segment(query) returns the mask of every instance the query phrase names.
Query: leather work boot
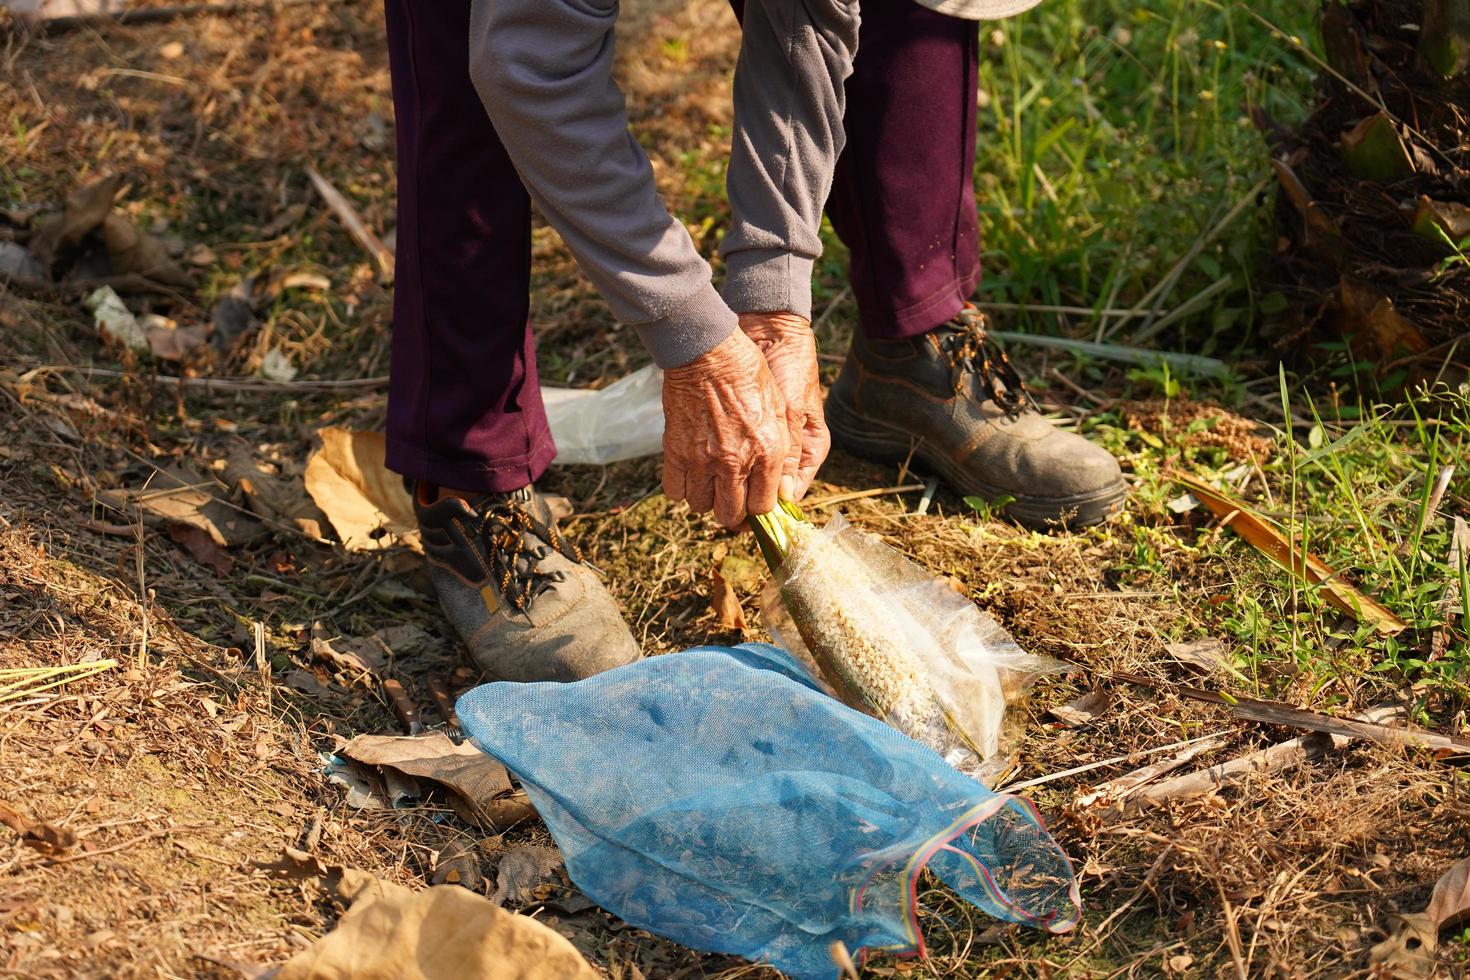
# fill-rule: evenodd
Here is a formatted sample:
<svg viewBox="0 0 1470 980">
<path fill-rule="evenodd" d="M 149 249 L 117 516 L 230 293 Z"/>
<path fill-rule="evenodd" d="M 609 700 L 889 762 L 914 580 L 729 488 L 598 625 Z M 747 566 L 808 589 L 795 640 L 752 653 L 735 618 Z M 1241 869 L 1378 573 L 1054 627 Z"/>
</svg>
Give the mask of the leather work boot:
<svg viewBox="0 0 1470 980">
<path fill-rule="evenodd" d="M 969 306 L 958 315 L 925 335 L 897 340 L 872 340 L 856 332 L 852 349 L 827 397 L 825 412 L 834 445 L 862 458 L 900 464 L 911 455 L 961 493 L 993 501 L 1005 495 L 1013 499 L 1004 513 L 1033 529 L 1062 524 L 1075 528 L 1100 522 L 1120 505 L 1126 491 L 1118 463 L 1110 453 L 1078 435 L 1062 431 L 1039 414 L 1013 366 L 986 337 L 987 318 Z"/>
<path fill-rule="evenodd" d="M 430 575 L 447 619 L 462 638 L 475 662 L 495 679 L 515 681 L 574 681 L 639 659 L 641 652 L 610 594 L 579 552 L 561 537 L 544 500 L 531 486 L 510 494 L 485 494 L 471 501 L 451 497 L 429 504 L 425 486 L 420 483 L 413 494 Z"/>
</svg>

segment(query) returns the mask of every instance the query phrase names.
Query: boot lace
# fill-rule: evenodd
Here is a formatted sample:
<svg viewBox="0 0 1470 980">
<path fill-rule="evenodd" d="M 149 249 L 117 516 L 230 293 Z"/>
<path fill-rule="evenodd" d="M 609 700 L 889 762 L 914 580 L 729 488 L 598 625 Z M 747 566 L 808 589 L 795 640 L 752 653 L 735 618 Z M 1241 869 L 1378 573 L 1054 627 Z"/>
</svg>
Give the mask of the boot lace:
<svg viewBox="0 0 1470 980">
<path fill-rule="evenodd" d="M 496 584 L 503 597 L 521 612 L 553 585 L 565 580 L 565 571 L 547 571 L 540 566 L 554 551 L 577 563 L 583 562 L 580 550 L 562 537 L 554 526 L 548 526 L 533 516 L 526 506 L 527 501 L 519 494 L 488 502 L 482 501 L 476 509 L 479 513 L 478 537 L 484 544 Z"/>
<path fill-rule="evenodd" d="M 967 374 L 977 380 L 977 392 L 991 400 L 1009 415 L 1036 409 L 1034 399 L 1005 353 L 988 337 L 989 321 L 985 314 L 974 307 L 966 307 L 954 318 L 952 331 L 940 341 L 941 350 L 949 357 L 953 372 L 953 382 L 958 390 Z"/>
</svg>

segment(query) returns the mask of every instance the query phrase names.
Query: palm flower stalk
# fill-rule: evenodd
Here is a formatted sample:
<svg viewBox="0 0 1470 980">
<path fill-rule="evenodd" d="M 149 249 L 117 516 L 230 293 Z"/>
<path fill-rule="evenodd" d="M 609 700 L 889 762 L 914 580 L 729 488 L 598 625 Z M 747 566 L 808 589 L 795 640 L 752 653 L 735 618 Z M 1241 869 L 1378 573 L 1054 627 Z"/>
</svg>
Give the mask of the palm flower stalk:
<svg viewBox="0 0 1470 980">
<path fill-rule="evenodd" d="M 838 539 L 807 521 L 797 505 L 783 501 L 775 511 L 751 519 L 757 543 L 778 584 L 780 597 L 805 646 L 824 677 L 844 703 L 884 721 L 910 737 L 948 755 L 957 745 L 971 748 L 968 738 L 954 729 L 914 648 L 928 633 L 899 603 L 887 601 L 860 557 Z"/>
</svg>

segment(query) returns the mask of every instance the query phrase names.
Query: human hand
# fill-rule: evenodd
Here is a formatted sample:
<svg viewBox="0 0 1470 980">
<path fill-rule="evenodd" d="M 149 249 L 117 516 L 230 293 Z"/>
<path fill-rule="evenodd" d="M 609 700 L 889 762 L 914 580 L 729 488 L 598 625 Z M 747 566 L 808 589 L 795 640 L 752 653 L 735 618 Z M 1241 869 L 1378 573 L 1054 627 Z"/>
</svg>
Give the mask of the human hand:
<svg viewBox="0 0 1470 980">
<path fill-rule="evenodd" d="M 775 508 L 783 464 L 788 455 L 785 404 L 759 347 L 738 329 L 712 350 L 687 365 L 665 370 L 663 392 L 665 418 L 663 486 L 670 500 L 686 500 L 695 512 L 713 511 L 717 520 L 727 528 L 739 528 L 749 515 L 767 513 Z"/>
<path fill-rule="evenodd" d="M 830 435 L 825 422 L 814 335 L 807 320 L 795 314 L 779 313 L 744 313 L 739 315 L 739 327 L 760 349 L 784 399 L 788 432 L 788 455 L 783 464 L 780 493 L 784 499 L 799 501 L 806 493 L 830 449 Z"/>
</svg>

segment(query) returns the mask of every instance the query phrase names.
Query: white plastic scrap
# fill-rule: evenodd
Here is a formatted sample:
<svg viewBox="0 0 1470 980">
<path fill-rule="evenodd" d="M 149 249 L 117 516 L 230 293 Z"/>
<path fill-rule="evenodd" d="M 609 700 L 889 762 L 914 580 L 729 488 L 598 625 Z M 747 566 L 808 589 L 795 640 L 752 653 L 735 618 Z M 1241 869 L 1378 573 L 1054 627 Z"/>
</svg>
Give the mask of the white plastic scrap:
<svg viewBox="0 0 1470 980">
<path fill-rule="evenodd" d="M 604 464 L 661 453 L 664 422 L 662 404 L 662 372 L 651 364 L 599 390 L 556 388 L 543 388 L 542 395 L 552 434 L 558 450 L 555 464 Z"/>
<path fill-rule="evenodd" d="M 150 346 L 144 329 L 111 287 L 102 286 L 84 298 L 84 306 L 93 313 L 95 323 L 100 334 L 104 339 L 141 353 L 150 353 Z"/>
</svg>

